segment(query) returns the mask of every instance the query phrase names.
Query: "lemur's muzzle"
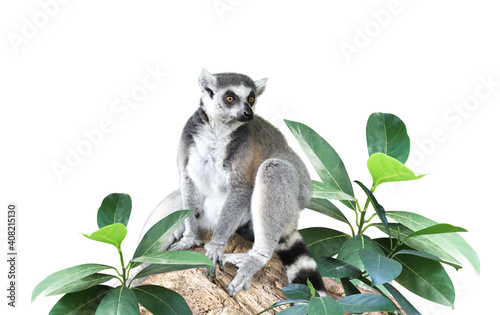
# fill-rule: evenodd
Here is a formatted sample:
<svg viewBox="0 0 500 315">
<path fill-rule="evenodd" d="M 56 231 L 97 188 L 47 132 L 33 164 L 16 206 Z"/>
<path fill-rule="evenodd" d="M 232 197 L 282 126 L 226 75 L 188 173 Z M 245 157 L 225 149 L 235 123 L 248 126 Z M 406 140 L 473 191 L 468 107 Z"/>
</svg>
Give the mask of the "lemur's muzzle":
<svg viewBox="0 0 500 315">
<path fill-rule="evenodd" d="M 254 115 L 253 116 L 253 111 L 249 105 L 245 103 L 244 107 L 243 108 L 236 118 L 237 121 L 242 122 L 247 122 L 252 120 Z"/>
</svg>

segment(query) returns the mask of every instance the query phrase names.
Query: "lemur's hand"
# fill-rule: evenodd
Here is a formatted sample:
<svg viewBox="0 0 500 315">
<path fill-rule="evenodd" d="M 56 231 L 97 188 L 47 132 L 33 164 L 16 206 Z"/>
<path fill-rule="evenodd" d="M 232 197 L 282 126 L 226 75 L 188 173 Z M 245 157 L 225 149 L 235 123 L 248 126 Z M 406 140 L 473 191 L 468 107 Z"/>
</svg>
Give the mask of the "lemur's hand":
<svg viewBox="0 0 500 315">
<path fill-rule="evenodd" d="M 222 259 L 224 251 L 226 244 L 217 243 L 213 242 L 209 242 L 209 243 L 205 245 L 206 252 L 206 256 L 214 263 L 214 267 L 210 268 L 210 270 L 207 270 L 207 276 L 209 275 L 214 278 L 216 274 L 215 269 L 217 265 L 218 264 L 219 264 L 219 268 L 222 272 L 224 269 L 224 265 L 222 261 Z"/>
<path fill-rule="evenodd" d="M 168 250 L 173 251 L 183 251 L 188 250 L 194 245 L 198 246 L 202 246 L 203 242 L 196 238 L 188 236 L 183 236 L 180 241 L 170 246 Z"/>
</svg>

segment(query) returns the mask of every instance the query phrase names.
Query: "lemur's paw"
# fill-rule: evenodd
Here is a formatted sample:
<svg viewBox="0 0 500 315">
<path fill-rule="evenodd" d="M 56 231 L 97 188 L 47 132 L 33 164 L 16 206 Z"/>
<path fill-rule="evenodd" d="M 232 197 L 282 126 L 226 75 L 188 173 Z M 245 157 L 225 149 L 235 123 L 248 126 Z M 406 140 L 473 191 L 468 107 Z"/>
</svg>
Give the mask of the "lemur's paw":
<svg viewBox="0 0 500 315">
<path fill-rule="evenodd" d="M 233 280 L 229 285 L 227 289 L 228 293 L 230 297 L 234 297 L 238 291 L 243 290 L 248 290 L 251 284 L 251 281 L 255 272 L 256 266 L 258 269 L 258 262 L 257 264 L 248 253 L 242 253 L 238 254 L 230 254 L 224 255 L 223 259 L 224 263 L 228 262 L 234 265 L 239 269 L 237 274 Z"/>
<path fill-rule="evenodd" d="M 237 294 L 236 293 L 243 289 L 245 292 L 249 289 L 253 275 L 254 274 L 250 274 L 243 272 L 238 272 L 236 276 L 233 280 L 229 285 L 227 289 L 229 297 L 233 297 Z"/>
<path fill-rule="evenodd" d="M 203 242 L 193 237 L 189 237 L 183 236 L 180 241 L 176 243 L 171 245 L 168 250 L 173 251 L 183 251 L 188 250 L 195 245 L 198 246 L 202 246 Z"/>
<path fill-rule="evenodd" d="M 262 255 L 251 250 L 247 253 L 237 254 L 232 254 L 224 255 L 223 261 L 231 263 L 237 267 L 238 269 L 237 275 L 235 277 L 228 287 L 228 294 L 232 297 L 236 295 L 236 293 L 242 289 L 246 291 L 248 290 L 251 284 L 251 281 L 255 273 L 261 269 L 269 260 L 266 256 Z"/>
<path fill-rule="evenodd" d="M 224 271 L 223 255 L 226 244 L 217 243 L 211 242 L 209 242 L 209 243 L 205 245 L 206 252 L 206 256 L 213 262 L 214 266 L 209 269 L 211 270 L 207 270 L 206 274 L 212 276 L 210 277 L 215 277 L 216 274 L 215 269 L 219 264 L 219 270 Z"/>
</svg>

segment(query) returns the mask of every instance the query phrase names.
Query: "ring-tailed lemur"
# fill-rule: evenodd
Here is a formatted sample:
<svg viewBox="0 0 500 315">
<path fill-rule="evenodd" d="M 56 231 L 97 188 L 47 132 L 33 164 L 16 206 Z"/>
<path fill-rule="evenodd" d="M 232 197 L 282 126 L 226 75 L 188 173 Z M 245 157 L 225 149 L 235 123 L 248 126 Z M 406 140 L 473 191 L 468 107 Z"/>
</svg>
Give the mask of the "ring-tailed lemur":
<svg viewBox="0 0 500 315">
<path fill-rule="evenodd" d="M 240 290 L 249 288 L 253 275 L 269 261 L 275 251 L 283 262 L 290 282 L 305 284 L 308 278 L 319 292 L 325 294 L 325 288 L 315 262 L 311 257 L 297 229 L 300 211 L 308 205 L 311 195 L 311 183 L 309 174 L 303 162 L 288 145 L 283 135 L 273 125 L 253 113 L 257 98 L 263 93 L 267 79 L 254 81 L 245 75 L 233 73 L 211 74 L 204 69 L 198 80 L 202 91 L 200 106 L 187 122 L 183 130 L 178 152 L 178 167 L 180 175 L 180 189 L 167 196 L 152 213 L 143 231 L 173 211 L 181 209 L 190 209 L 194 210 L 164 246 L 161 250 L 186 250 L 201 243 L 198 238 L 198 230 L 212 231 L 212 239 L 205 247 L 207 256 L 222 270 L 226 261 L 235 265 L 240 269 L 228 288 L 229 295 L 233 296 Z M 245 238 L 254 242 L 252 249 L 248 253 L 223 255 L 228 238 L 235 233 L 239 233 Z M 215 277 L 215 266 L 210 273 Z M 181 240 L 172 245 L 177 238 Z"/>
</svg>

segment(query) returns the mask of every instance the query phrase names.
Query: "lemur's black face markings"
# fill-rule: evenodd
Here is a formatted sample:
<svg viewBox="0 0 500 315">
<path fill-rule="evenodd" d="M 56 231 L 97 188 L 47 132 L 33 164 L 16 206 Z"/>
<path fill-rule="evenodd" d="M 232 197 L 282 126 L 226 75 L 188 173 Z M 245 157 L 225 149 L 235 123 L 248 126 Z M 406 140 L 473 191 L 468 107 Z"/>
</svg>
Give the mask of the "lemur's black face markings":
<svg viewBox="0 0 500 315">
<path fill-rule="evenodd" d="M 227 91 L 226 92 L 224 98 L 223 96 L 223 101 L 227 106 L 231 106 L 238 103 L 239 102 L 239 98 L 233 91 L 229 90 Z"/>
<path fill-rule="evenodd" d="M 230 113 L 230 119 L 240 122 L 247 122 L 252 120 L 254 115 L 252 108 L 256 100 L 254 91 L 251 87 L 247 87 L 243 85 L 228 89 L 221 94 L 221 108 L 225 108 L 228 113 Z"/>
<path fill-rule="evenodd" d="M 213 98 L 214 94 L 214 92 L 209 88 L 205 88 L 205 90 L 209 95 L 210 98 Z"/>
<path fill-rule="evenodd" d="M 255 92 L 253 91 L 252 90 L 248 96 L 247 100 L 251 107 L 252 106 L 253 106 L 255 102 L 256 98 L 255 97 Z"/>
</svg>

